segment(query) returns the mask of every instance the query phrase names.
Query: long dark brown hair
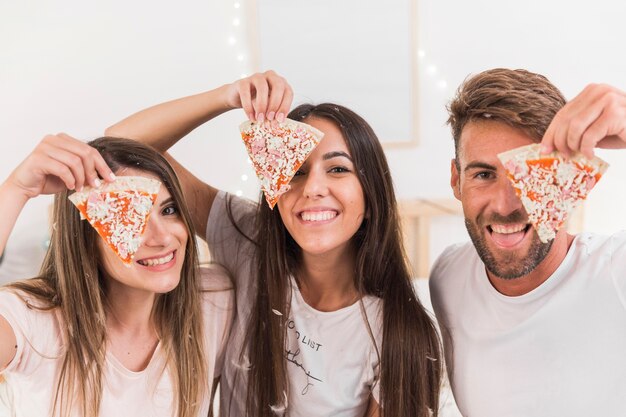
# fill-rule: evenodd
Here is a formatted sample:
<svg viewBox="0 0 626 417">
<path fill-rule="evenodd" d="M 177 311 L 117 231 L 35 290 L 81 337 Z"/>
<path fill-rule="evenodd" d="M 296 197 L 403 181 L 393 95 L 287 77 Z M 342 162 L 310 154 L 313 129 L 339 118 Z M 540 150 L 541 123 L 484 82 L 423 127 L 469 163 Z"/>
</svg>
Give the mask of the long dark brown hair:
<svg viewBox="0 0 626 417">
<path fill-rule="evenodd" d="M 96 417 L 99 413 L 102 394 L 106 347 L 106 282 L 97 243 L 100 238 L 87 221 L 81 221 L 78 211 L 68 199 L 69 191 L 64 191 L 55 196 L 51 242 L 38 277 L 14 283 L 8 286 L 29 299 L 37 301 L 35 306 L 28 300 L 27 306 L 43 310 L 58 309 L 62 320 L 61 326 L 64 348 L 56 391 L 54 409 L 60 416 L 77 415 L 85 417 Z M 162 155 L 153 149 L 136 141 L 104 137 L 88 143 L 100 152 L 106 162 L 114 172 L 127 167 L 151 173 L 158 177 L 169 191 L 176 204 L 189 236 L 187 241 L 180 282 L 172 291 L 157 296 L 152 315 L 173 381 L 176 417 L 196 416 L 201 404 L 200 399 L 208 393 L 206 374 L 207 365 L 204 351 L 197 252 L 193 237 L 194 231 L 189 212 L 185 204 L 179 182 L 172 168 Z"/>
<path fill-rule="evenodd" d="M 380 297 L 383 303 L 383 338 L 380 356 L 380 395 L 381 415 L 389 417 L 409 416 L 422 417 L 437 415 L 442 369 L 441 348 L 435 325 L 417 297 L 413 287 L 403 247 L 393 183 L 382 146 L 368 123 L 351 110 L 336 104 L 326 103 L 318 105 L 300 105 L 289 114 L 290 119 L 302 121 L 313 118 L 329 120 L 339 128 L 350 151 L 364 195 L 368 215 L 353 238 L 356 253 L 354 285 L 360 294 Z M 285 405 L 288 388 L 285 360 L 286 326 L 287 315 L 276 315 L 273 311 L 289 311 L 290 292 L 289 275 L 296 276 L 302 250 L 287 231 L 277 210 L 270 210 L 265 203 L 258 206 L 257 225 L 258 267 L 258 289 L 249 324 L 246 349 L 251 365 L 248 384 L 247 412 L 249 416 L 274 417 L 273 405 Z"/>
</svg>

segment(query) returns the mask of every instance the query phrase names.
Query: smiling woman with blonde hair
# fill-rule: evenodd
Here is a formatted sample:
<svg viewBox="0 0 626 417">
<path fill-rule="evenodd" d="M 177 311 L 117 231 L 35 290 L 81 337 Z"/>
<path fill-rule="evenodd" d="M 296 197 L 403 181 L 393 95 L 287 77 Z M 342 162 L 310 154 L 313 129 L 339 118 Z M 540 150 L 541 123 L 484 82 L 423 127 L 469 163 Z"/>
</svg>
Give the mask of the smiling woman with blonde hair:
<svg viewBox="0 0 626 417">
<path fill-rule="evenodd" d="M 0 198 L 3 215 L 0 220 L 0 251 L 4 247 L 11 229 L 26 201 L 41 194 L 55 193 L 53 228 L 50 246 L 39 276 L 0 288 L 0 374 L 5 380 L 7 394 L 2 399 L 19 416 L 106 416 L 137 415 L 190 417 L 209 414 L 213 382 L 221 370 L 217 360 L 222 354 L 232 315 L 232 292 L 227 274 L 217 267 L 201 270 L 198 265 L 193 226 L 175 173 L 165 159 L 150 147 L 125 139 L 101 138 L 86 144 L 65 135 L 47 136 L 0 187 Z M 142 242 L 129 268 L 124 265 L 67 198 L 72 191 L 87 185 L 99 187 L 103 179 L 114 182 L 115 176 L 140 176 L 159 180 L 162 184 L 148 220 Z"/>
</svg>

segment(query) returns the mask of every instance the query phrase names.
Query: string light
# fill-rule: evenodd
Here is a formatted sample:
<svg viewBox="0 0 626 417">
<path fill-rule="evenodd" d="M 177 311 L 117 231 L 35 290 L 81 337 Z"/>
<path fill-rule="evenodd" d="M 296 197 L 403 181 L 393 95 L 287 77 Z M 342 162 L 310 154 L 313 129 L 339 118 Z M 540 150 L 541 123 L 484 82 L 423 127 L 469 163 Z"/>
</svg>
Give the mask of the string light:
<svg viewBox="0 0 626 417">
<path fill-rule="evenodd" d="M 240 74 L 241 79 L 248 77 L 250 73 L 249 63 L 247 57 L 250 56 L 245 39 L 247 39 L 245 31 L 246 30 L 244 4 L 239 1 L 233 2 L 234 12 L 233 10 L 231 33 L 227 39 L 227 43 L 232 47 L 233 55 L 239 66 Z M 245 189 L 250 186 L 244 186 L 254 174 L 252 167 L 252 161 L 247 157 L 247 164 L 240 177 L 241 182 L 235 192 L 236 196 L 243 196 Z"/>
<path fill-rule="evenodd" d="M 435 84 L 439 89 L 446 91 L 448 88 L 448 83 L 444 77 L 440 73 L 438 66 L 433 63 L 429 63 L 426 58 L 427 54 L 423 49 L 418 49 L 417 54 L 418 59 L 420 62 L 420 66 L 424 68 L 426 73 L 430 76 L 438 78 Z"/>
</svg>

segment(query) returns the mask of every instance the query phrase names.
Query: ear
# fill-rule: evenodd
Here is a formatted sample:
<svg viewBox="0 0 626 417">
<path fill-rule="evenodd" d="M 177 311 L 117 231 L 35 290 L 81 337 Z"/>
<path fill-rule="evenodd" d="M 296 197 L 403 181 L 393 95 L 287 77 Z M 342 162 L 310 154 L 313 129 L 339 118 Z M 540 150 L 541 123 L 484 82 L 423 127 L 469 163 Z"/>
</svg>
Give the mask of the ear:
<svg viewBox="0 0 626 417">
<path fill-rule="evenodd" d="M 451 177 L 450 184 L 452 188 L 455 198 L 460 201 L 461 200 L 460 185 L 460 174 L 457 168 L 457 164 L 455 159 L 451 159 Z"/>
</svg>

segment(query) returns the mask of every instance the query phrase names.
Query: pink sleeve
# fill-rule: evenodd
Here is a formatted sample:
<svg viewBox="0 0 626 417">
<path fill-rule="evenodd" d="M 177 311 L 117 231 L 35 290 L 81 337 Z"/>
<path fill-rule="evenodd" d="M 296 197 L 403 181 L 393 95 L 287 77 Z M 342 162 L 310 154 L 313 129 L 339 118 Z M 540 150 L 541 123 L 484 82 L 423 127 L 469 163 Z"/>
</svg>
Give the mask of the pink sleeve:
<svg viewBox="0 0 626 417">
<path fill-rule="evenodd" d="M 15 334 L 17 347 L 16 353 L 13 359 L 8 365 L 3 372 L 16 372 L 28 374 L 36 369 L 46 359 L 60 357 L 63 345 L 58 321 L 55 310 L 41 310 L 33 307 L 37 302 L 28 297 L 22 298 L 15 291 L 4 288 L 0 290 L 0 314 L 5 318 L 12 328 Z M 30 306 L 26 304 L 25 298 L 30 300 Z"/>
<path fill-rule="evenodd" d="M 25 351 L 26 342 L 29 338 L 29 330 L 28 309 L 22 299 L 16 294 L 8 290 L 4 289 L 0 291 L 0 314 L 9 324 L 13 330 L 16 339 L 17 349 L 14 357 L 2 372 L 12 372 L 17 371 Z"/>
</svg>

